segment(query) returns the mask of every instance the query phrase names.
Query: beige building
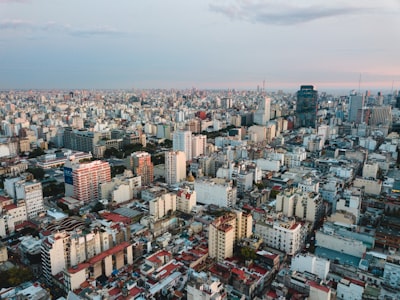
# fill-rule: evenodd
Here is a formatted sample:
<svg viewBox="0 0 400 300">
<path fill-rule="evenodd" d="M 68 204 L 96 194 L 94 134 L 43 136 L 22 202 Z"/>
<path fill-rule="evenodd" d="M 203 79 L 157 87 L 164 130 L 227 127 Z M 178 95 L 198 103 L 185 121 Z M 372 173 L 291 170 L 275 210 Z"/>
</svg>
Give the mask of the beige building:
<svg viewBox="0 0 400 300">
<path fill-rule="evenodd" d="M 233 250 L 235 242 L 243 238 L 249 238 L 252 234 L 252 218 L 251 214 L 244 213 L 240 211 L 233 211 L 235 212 L 230 212 L 214 220 L 209 226 L 209 238 L 208 242 L 209 250 L 209 255 L 211 258 L 215 258 L 220 261 L 233 256 Z"/>
<path fill-rule="evenodd" d="M 0 244 L 0 263 L 8 261 L 8 255 L 7 246 L 1 243 Z"/>
<path fill-rule="evenodd" d="M 318 221 L 318 218 L 322 216 L 323 212 L 323 203 L 321 198 L 319 194 L 314 192 L 304 192 L 301 190 L 287 189 L 282 193 L 278 194 L 276 198 L 276 212 L 282 212 L 285 216 L 290 217 L 295 216 L 304 220 L 312 222 Z"/>
<path fill-rule="evenodd" d="M 359 188 L 364 188 L 365 193 L 367 194 L 376 195 L 380 195 L 382 186 L 382 181 L 380 180 L 369 179 L 361 178 L 356 178 L 353 183 L 353 186 Z"/>
<path fill-rule="evenodd" d="M 194 206 L 196 206 L 196 192 L 189 189 L 190 188 L 186 188 L 184 189 L 180 189 L 177 194 L 176 209 L 185 213 L 190 214 Z"/>
<path fill-rule="evenodd" d="M 329 287 L 321 285 L 313 281 L 310 281 L 308 282 L 310 289 L 308 300 L 328 300 L 332 299 L 332 295 L 331 290 Z"/>
<path fill-rule="evenodd" d="M 149 202 L 149 207 L 150 215 L 157 219 L 163 218 L 165 216 L 171 213 L 176 211 L 177 207 L 177 195 L 173 193 L 166 193 L 162 195 L 161 196 L 154 199 Z"/>
<path fill-rule="evenodd" d="M 371 178 L 376 179 L 378 174 L 379 168 L 379 167 L 378 163 L 365 163 L 363 167 L 362 174 L 363 178 Z"/>
</svg>

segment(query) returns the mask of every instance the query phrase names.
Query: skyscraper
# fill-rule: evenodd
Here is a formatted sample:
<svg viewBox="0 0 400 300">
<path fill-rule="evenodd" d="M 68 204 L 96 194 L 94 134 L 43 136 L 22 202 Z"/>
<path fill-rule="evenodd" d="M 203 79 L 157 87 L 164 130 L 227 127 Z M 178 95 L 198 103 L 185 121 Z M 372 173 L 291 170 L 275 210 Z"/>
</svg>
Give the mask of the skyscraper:
<svg viewBox="0 0 400 300">
<path fill-rule="evenodd" d="M 173 150 L 176 151 L 182 151 L 185 153 L 186 157 L 186 161 L 191 161 L 192 159 L 192 135 L 191 131 L 183 131 L 179 130 L 173 133 Z"/>
<path fill-rule="evenodd" d="M 318 91 L 314 90 L 314 86 L 310 85 L 302 85 L 297 93 L 296 112 L 296 128 L 303 127 L 309 127 L 316 128 L 316 117 L 317 109 Z"/>
<path fill-rule="evenodd" d="M 143 151 L 139 151 L 131 154 L 129 158 L 131 167 L 136 175 L 141 176 L 141 181 L 142 185 L 148 185 L 153 182 L 154 178 L 154 166 L 152 162 L 151 161 L 151 155 L 148 153 Z"/>
<path fill-rule="evenodd" d="M 201 155 L 205 155 L 206 153 L 207 140 L 207 136 L 205 135 L 198 135 L 192 137 L 192 155 L 193 157 L 197 157 Z"/>
<path fill-rule="evenodd" d="M 270 120 L 271 106 L 271 100 L 269 97 L 265 97 L 261 99 L 260 99 L 257 110 L 254 114 L 254 123 L 258 124 L 259 125 L 266 125 L 266 123 Z"/>
<path fill-rule="evenodd" d="M 361 123 L 362 122 L 361 120 L 360 113 L 359 112 L 363 109 L 364 103 L 364 95 L 351 95 L 349 101 L 349 110 L 348 121 L 351 122 Z"/>
<path fill-rule="evenodd" d="M 186 160 L 185 153 L 182 151 L 169 151 L 165 153 L 165 179 L 167 184 L 174 184 L 179 182 L 185 179 L 186 177 Z"/>
</svg>

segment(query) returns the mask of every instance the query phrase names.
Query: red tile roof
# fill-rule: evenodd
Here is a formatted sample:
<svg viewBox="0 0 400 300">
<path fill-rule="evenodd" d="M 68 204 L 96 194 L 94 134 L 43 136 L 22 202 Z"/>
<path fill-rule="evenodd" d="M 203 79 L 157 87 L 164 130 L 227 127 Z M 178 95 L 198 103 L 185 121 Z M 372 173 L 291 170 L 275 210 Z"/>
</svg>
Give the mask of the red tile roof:
<svg viewBox="0 0 400 300">
<path fill-rule="evenodd" d="M 88 261 L 90 264 L 94 264 L 104 259 L 108 256 L 115 254 L 123 250 L 129 246 L 132 245 L 128 242 L 122 242 L 122 243 L 99 254 L 95 256 L 88 260 Z"/>
<path fill-rule="evenodd" d="M 10 205 L 6 205 L 2 208 L 7 211 L 10 210 L 17 208 L 17 205 L 13 204 L 8 204 Z"/>
<path fill-rule="evenodd" d="M 115 213 L 107 212 L 102 212 L 104 213 L 100 214 L 102 218 L 103 218 L 110 221 L 115 222 L 120 222 L 124 224 L 130 224 L 132 220 L 128 217 L 123 216 Z"/>
<path fill-rule="evenodd" d="M 76 266 L 77 267 L 72 267 L 68 269 L 68 273 L 73 274 L 74 274 L 84 269 L 89 267 L 91 265 L 88 263 L 81 263 Z"/>
<path fill-rule="evenodd" d="M 314 288 L 318 289 L 325 292 L 326 293 L 327 293 L 331 290 L 328 287 L 320 285 L 313 281 L 308 281 L 308 284 Z"/>
</svg>

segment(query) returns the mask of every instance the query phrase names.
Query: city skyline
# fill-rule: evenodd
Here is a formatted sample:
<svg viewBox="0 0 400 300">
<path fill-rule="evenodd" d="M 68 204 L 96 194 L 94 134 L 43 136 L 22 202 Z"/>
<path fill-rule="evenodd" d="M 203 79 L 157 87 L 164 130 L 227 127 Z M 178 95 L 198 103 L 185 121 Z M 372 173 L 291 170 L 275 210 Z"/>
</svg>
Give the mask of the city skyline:
<svg viewBox="0 0 400 300">
<path fill-rule="evenodd" d="M 321 6 L 320 1 L 259 1 L 255 0 L 221 1 L 152 1 L 134 2 L 125 0 L 113 5 L 107 1 L 0 0 L 0 89 L 136 88 L 141 89 L 152 88 L 255 89 L 266 81 L 266 89 L 287 89 L 296 90 L 301 84 L 314 84 L 318 90 L 341 89 L 375 89 L 386 91 L 400 88 L 400 60 L 396 58 L 400 48 L 398 37 L 400 4 L 393 0 L 386 0 L 378 4 L 374 1 L 330 1 Z"/>
</svg>

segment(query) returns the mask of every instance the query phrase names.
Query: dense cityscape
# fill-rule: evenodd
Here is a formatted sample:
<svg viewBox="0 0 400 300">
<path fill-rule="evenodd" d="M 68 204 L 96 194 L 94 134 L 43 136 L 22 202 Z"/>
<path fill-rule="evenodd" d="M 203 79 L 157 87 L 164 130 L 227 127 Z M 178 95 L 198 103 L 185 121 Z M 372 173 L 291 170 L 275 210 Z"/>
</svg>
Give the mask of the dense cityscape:
<svg viewBox="0 0 400 300">
<path fill-rule="evenodd" d="M 152 89 L 145 90 L 4 90 L 0 92 L 1 130 L 0 146 L 1 174 L 0 207 L 0 299 L 186 299 L 191 300 L 300 299 L 400 299 L 400 172 L 399 168 L 400 96 L 396 90 L 387 93 L 353 90 L 341 95 L 317 90 L 312 84 L 300 85 L 297 92 L 270 91 L 262 84 L 253 90 Z"/>
</svg>

